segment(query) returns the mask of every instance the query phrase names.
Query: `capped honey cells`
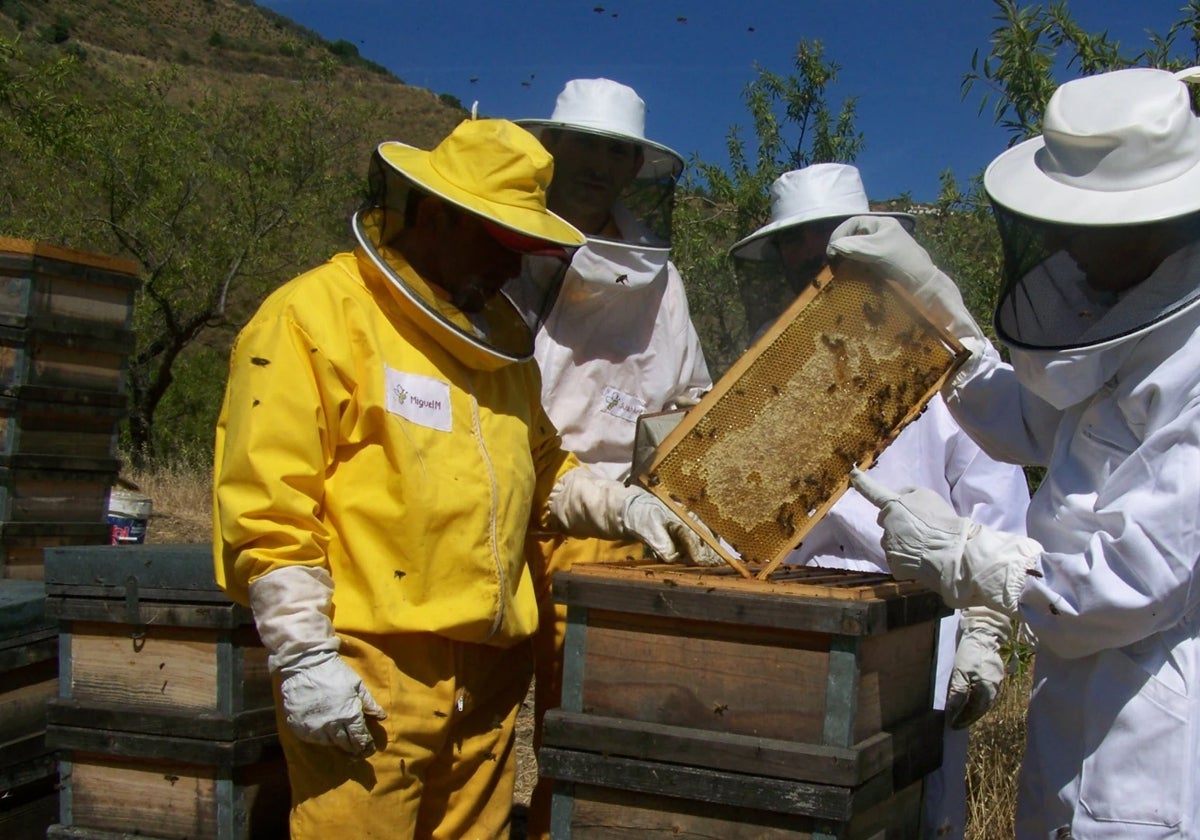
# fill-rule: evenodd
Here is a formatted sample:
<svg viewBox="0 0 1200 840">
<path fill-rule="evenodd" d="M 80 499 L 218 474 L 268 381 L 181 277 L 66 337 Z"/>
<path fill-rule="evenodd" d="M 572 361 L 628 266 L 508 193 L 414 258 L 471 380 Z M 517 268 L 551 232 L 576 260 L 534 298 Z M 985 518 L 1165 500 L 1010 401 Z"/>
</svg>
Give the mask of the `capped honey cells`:
<svg viewBox="0 0 1200 840">
<path fill-rule="evenodd" d="M 833 275 L 828 269 L 805 291 L 662 442 L 635 480 L 684 516 L 725 559 L 744 576 L 766 577 L 786 556 L 846 489 L 851 466 L 866 468 L 918 413 L 967 354 L 958 342 L 934 325 L 905 290 L 870 273 L 865 267 L 846 262 Z"/>
</svg>

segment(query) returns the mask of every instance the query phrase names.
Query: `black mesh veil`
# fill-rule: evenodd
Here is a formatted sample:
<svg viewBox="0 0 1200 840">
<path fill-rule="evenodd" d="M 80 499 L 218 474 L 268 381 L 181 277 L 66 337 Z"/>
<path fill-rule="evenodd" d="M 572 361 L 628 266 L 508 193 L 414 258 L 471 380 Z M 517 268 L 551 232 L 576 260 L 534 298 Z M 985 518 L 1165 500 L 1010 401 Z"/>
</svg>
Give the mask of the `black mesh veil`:
<svg viewBox="0 0 1200 840">
<path fill-rule="evenodd" d="M 567 260 L 549 256 L 524 256 L 522 275 L 529 274 L 530 281 L 519 284 L 520 299 L 513 299 L 511 281 L 501 293 L 494 294 L 479 306 L 463 306 L 444 291 L 426 282 L 411 268 L 396 244 L 401 233 L 415 224 L 418 203 L 431 194 L 420 189 L 389 165 L 377 151 L 371 159 L 366 199 L 353 218 L 352 229 L 360 245 L 399 294 L 406 311 L 443 344 L 453 349 L 460 358 L 468 357 L 484 367 L 532 358 L 534 336 L 553 303 Z M 457 212 L 470 212 L 460 207 Z"/>
<path fill-rule="evenodd" d="M 1086 232 L 1093 237 L 1125 237 L 1132 242 L 1163 243 L 1160 267 L 1128 289 L 1117 292 L 1104 290 L 1094 277 L 1091 282 L 1081 266 L 1089 266 L 1088 257 L 1080 252 L 1081 228 L 1045 222 L 1020 215 L 995 202 L 993 206 L 1003 249 L 1004 275 L 994 320 L 997 335 L 1009 345 L 1029 349 L 1069 350 L 1090 347 L 1134 334 L 1188 306 L 1200 296 L 1200 278 L 1172 268 L 1173 260 L 1182 267 L 1187 261 L 1176 255 L 1200 241 L 1200 214 L 1148 225 L 1092 229 Z"/>
</svg>

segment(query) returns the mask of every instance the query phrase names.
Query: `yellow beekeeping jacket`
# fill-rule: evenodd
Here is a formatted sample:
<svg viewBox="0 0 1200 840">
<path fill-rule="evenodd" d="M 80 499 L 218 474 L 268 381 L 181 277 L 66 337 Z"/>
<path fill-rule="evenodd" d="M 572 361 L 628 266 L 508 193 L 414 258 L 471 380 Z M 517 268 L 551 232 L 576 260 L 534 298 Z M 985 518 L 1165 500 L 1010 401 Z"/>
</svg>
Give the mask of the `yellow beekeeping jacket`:
<svg viewBox="0 0 1200 840">
<path fill-rule="evenodd" d="M 216 580 L 234 600 L 247 604 L 249 583 L 286 563 L 327 568 L 334 580 L 334 627 L 353 633 L 431 632 L 461 641 L 507 646 L 532 634 L 538 624 L 533 582 L 521 550 L 528 526 L 543 521 L 549 491 L 559 476 L 580 464 L 561 448 L 560 438 L 540 405 L 540 380 L 535 361 L 517 362 L 485 370 L 462 363 L 407 314 L 399 297 L 365 253 L 342 254 L 276 290 L 264 303 L 233 345 L 227 389 L 216 433 L 214 488 L 214 547 Z"/>
</svg>

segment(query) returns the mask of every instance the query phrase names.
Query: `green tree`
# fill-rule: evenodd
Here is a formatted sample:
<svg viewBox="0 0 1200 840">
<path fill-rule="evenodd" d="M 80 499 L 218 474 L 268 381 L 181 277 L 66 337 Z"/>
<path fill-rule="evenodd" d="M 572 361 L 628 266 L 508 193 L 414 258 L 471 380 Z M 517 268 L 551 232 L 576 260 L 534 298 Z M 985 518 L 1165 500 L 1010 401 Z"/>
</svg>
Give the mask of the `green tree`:
<svg viewBox="0 0 1200 840">
<path fill-rule="evenodd" d="M 748 276 L 739 277 L 726 253 L 729 246 L 764 223 L 769 216 L 768 186 L 783 172 L 818 162 L 852 162 L 863 148 L 864 139 L 855 127 L 856 98 L 845 98 L 835 114 L 828 101 L 828 88 L 836 82 L 840 66 L 826 59 L 822 41 L 800 41 L 793 57 L 794 74 L 783 76 L 759 67 L 744 92 L 754 131 L 755 149 L 750 153 L 737 125 L 727 134 L 728 168 L 693 160 L 694 173 L 685 180 L 676 213 L 673 256 L 688 284 L 690 302 L 713 374 L 725 370 L 746 347 L 751 333 L 770 315 L 779 311 L 780 283 L 770 287 Z"/>
<path fill-rule="evenodd" d="M 156 415 L 172 385 L 178 360 L 197 340 L 215 327 L 234 324 L 280 282 L 327 255 L 331 243 L 344 239 L 345 220 L 354 203 L 361 175 L 360 128 L 366 119 L 362 107 L 347 104 L 328 75 L 298 83 L 289 95 L 269 100 L 210 94 L 183 107 L 173 98 L 174 71 L 142 84 L 115 84 L 107 101 L 91 107 L 68 98 L 69 80 L 60 76 L 56 87 L 41 86 L 40 65 L 18 76 L 10 61 L 7 72 L 22 85 L 23 112 L 9 111 L 8 128 L 26 144 L 43 147 L 41 184 L 55 184 L 56 200 L 23 205 L 23 235 L 135 258 L 141 264 L 143 285 L 135 302 L 134 325 L 137 343 L 128 365 L 130 455 L 140 464 L 157 455 Z M 209 375 L 214 413 L 225 371 L 223 366 Z M 7 95 L 0 89 L 0 104 L 13 97 L 12 85 Z"/>
<path fill-rule="evenodd" d="M 1148 66 L 1179 71 L 1200 61 L 1200 0 L 1190 0 L 1181 10 L 1185 15 L 1163 34 L 1149 33 L 1149 44 L 1134 52 L 1126 52 L 1104 32 L 1089 33 L 1080 26 L 1069 11 L 1067 0 L 1042 5 L 1018 6 L 1016 0 L 993 0 L 999 25 L 991 32 L 989 52 L 981 58 L 978 50 L 973 54 L 969 72 L 964 75 L 962 87 L 964 97 L 980 89 L 980 114 L 991 104 L 994 122 L 1011 133 L 1013 143 L 1040 133 L 1044 110 L 1058 83 L 1056 74 L 1087 75 L 1134 66 Z"/>
</svg>

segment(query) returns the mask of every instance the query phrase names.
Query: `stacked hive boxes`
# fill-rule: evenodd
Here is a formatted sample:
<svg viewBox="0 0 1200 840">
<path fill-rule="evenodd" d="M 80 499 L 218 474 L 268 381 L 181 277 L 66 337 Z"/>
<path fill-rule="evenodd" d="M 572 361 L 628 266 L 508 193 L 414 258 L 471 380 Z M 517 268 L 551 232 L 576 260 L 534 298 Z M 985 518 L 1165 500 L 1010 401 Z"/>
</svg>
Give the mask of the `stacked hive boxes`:
<svg viewBox="0 0 1200 840">
<path fill-rule="evenodd" d="M 57 811 L 56 772 L 54 757 L 45 743 L 46 703 L 54 695 L 57 684 L 57 626 L 45 613 L 45 596 L 43 584 L 35 581 L 0 580 L 0 837 L 18 840 L 44 836 Z"/>
<path fill-rule="evenodd" d="M 259 641 L 250 611 L 229 601 L 213 581 L 211 550 L 206 544 L 54 547 L 46 549 L 47 612 L 60 621 L 58 694 L 48 704 L 47 743 L 59 752 L 61 820 L 47 832 L 51 838 L 214 838 L 218 840 L 268 840 L 286 837 L 289 797 L 286 771 L 278 741 L 266 652 Z"/>
<path fill-rule="evenodd" d="M 933 666 L 941 601 L 934 593 L 878 575 L 811 569 L 789 570 L 768 582 L 746 581 L 730 571 L 592 564 L 555 577 L 554 596 L 568 608 L 561 709 L 548 711 L 538 761 L 541 774 L 555 779 L 551 835 L 558 840 L 582 840 L 646 834 L 719 840 L 916 840 L 919 836 L 923 778 L 941 763 L 942 713 L 931 711 Z"/>
<path fill-rule="evenodd" d="M 123 370 L 135 343 L 131 328 L 134 295 L 138 286 L 137 263 L 23 240 L 0 237 L 0 568 L 5 578 L 41 579 L 41 549 L 51 545 L 104 544 L 110 540 L 106 512 L 109 490 L 120 468 L 115 456 L 117 426 L 125 413 Z"/>
</svg>

